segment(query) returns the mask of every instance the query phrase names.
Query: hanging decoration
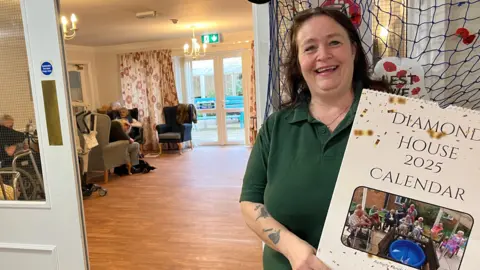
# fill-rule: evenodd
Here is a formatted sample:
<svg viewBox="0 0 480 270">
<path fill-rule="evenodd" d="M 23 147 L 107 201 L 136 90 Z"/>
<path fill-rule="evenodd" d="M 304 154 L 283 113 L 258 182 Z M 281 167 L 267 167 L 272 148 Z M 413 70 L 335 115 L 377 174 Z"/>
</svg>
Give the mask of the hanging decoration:
<svg viewBox="0 0 480 270">
<path fill-rule="evenodd" d="M 361 15 L 362 13 L 361 7 L 356 3 L 352 0 L 325 0 L 321 7 L 337 7 L 342 11 L 348 16 L 349 16 L 352 22 L 357 28 L 361 25 L 362 17 Z"/>
</svg>

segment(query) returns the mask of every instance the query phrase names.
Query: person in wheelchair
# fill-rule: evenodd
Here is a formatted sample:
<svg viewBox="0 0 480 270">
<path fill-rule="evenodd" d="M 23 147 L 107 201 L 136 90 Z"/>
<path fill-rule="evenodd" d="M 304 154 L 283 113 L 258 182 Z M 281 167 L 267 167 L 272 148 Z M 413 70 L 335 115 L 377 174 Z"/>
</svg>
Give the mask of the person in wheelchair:
<svg viewBox="0 0 480 270">
<path fill-rule="evenodd" d="M 4 114 L 0 120 L 0 125 L 1 125 L 8 128 L 13 129 L 14 123 L 14 118 L 11 116 L 7 114 Z"/>
<path fill-rule="evenodd" d="M 0 154 L 0 162 L 2 162 L 1 167 L 10 167 L 14 158 L 14 154 L 21 149 L 18 145 L 24 145 L 25 135 L 21 132 L 17 131 L 10 127 L 4 126 L 2 120 L 2 124 L 0 124 L 0 147 L 1 145 Z"/>
<path fill-rule="evenodd" d="M 15 144 L 16 145 L 15 150 L 17 151 L 30 149 L 28 143 L 26 139 L 25 133 L 20 132 L 15 130 L 14 127 L 14 119 L 11 115 L 5 114 L 0 118 L 0 125 L 11 130 L 6 130 L 4 128 L 2 132 L 1 130 L 0 136 L 7 136 L 6 141 L 9 142 L 17 141 L 22 140 L 22 141 Z M 14 148 L 12 144 L 11 149 L 13 149 Z"/>
<path fill-rule="evenodd" d="M 13 161 L 15 160 L 16 171 L 20 172 L 23 181 L 20 183 L 22 191 L 22 199 L 36 199 L 44 196 L 41 161 L 40 154 L 31 150 L 29 152 L 29 146 L 26 139 L 27 137 L 26 133 L 18 131 L 13 129 L 13 118 L 10 118 L 4 115 L 0 120 L 0 169 L 10 171 L 12 171 L 14 166 Z"/>
</svg>

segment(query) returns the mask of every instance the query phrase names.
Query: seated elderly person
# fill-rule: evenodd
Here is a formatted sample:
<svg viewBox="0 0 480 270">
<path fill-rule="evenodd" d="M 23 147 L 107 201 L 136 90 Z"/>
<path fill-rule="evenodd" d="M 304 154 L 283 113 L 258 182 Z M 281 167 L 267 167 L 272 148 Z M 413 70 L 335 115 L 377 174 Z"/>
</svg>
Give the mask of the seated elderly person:
<svg viewBox="0 0 480 270">
<path fill-rule="evenodd" d="M 5 114 L 0 118 L 0 125 L 9 129 L 14 130 L 14 119 L 11 115 Z M 16 146 L 17 150 L 26 149 L 24 150 L 28 149 L 28 144 L 26 140 L 23 141 L 16 144 Z M 22 134 L 21 136 L 23 136 Z"/>
<path fill-rule="evenodd" d="M 400 220 L 399 231 L 400 232 L 405 235 L 409 235 L 408 234 L 410 231 L 411 225 L 413 225 L 413 222 L 410 215 L 406 215 L 405 217 Z"/>
<path fill-rule="evenodd" d="M 401 221 L 400 220 L 404 218 L 407 214 L 407 210 L 408 210 L 405 203 L 402 203 L 401 207 L 400 208 L 396 210 L 396 220 L 397 224 L 395 225 L 399 226 Z"/>
<path fill-rule="evenodd" d="M 40 154 L 38 148 L 35 152 L 35 148 L 30 148 L 28 142 L 27 137 L 25 133 L 13 129 L 14 125 L 13 117 L 9 115 L 3 115 L 0 119 L 0 167 L 11 167 L 15 156 L 18 152 L 29 149 L 32 150 L 31 154 L 38 170 L 40 176 L 43 175 Z M 21 158 L 17 162 L 17 166 L 25 161 L 28 161 L 27 165 L 22 165 L 28 167 L 28 170 L 33 170 L 33 167 L 30 162 L 30 157 L 26 156 Z"/>
<path fill-rule="evenodd" d="M 389 230 L 394 227 L 395 227 L 396 223 L 396 218 L 395 211 L 396 210 L 392 209 L 385 215 L 385 221 L 383 226 L 383 230 L 387 229 L 388 228 Z"/>
<path fill-rule="evenodd" d="M 1 167 L 10 167 L 13 160 L 14 155 L 17 151 L 21 150 L 18 146 L 23 144 L 25 139 L 25 135 L 21 132 L 16 131 L 6 126 L 0 125 L 0 157 Z"/>
<path fill-rule="evenodd" d="M 371 222 L 365 214 L 364 210 L 360 209 L 356 209 L 353 214 L 349 217 L 349 221 L 348 221 L 350 228 L 349 228 L 351 233 L 348 238 L 351 242 L 351 240 L 356 237 L 363 239 L 368 239 L 367 235 L 362 232 L 361 228 L 364 227 L 369 227 L 373 224 Z"/>
<path fill-rule="evenodd" d="M 436 223 L 431 229 L 431 237 L 433 240 L 437 240 L 437 239 L 442 237 L 443 235 L 443 223 Z"/>
<path fill-rule="evenodd" d="M 129 122 L 123 119 L 112 120 L 110 136 L 110 142 L 113 142 L 123 140 L 127 140 L 131 143 L 128 148 L 128 153 L 126 153 L 126 158 L 128 170 L 128 174 L 132 174 L 132 166 L 135 166 L 139 164 L 139 154 L 140 148 L 138 143 L 128 136 L 131 126 Z"/>
<path fill-rule="evenodd" d="M 141 131 L 142 127 L 142 122 L 137 121 L 136 119 L 132 117 L 129 110 L 125 107 L 121 107 L 116 111 L 119 113 L 113 114 L 114 119 L 122 119 L 128 122 L 132 128 L 130 130 L 128 134 L 130 138 L 132 138 L 137 142 L 142 141 L 142 136 L 143 132 Z M 140 147 L 140 156 L 143 157 L 143 148 L 141 144 Z"/>
<path fill-rule="evenodd" d="M 129 111 L 127 108 L 123 107 L 118 110 L 119 115 L 115 118 L 119 119 L 123 119 L 129 122 L 132 127 L 142 127 L 142 123 L 138 121 L 131 116 Z"/>
<path fill-rule="evenodd" d="M 452 255 L 456 254 L 465 241 L 464 236 L 464 232 L 460 230 L 456 232 L 457 233 L 450 236 L 445 245 L 445 247 L 451 255 Z"/>
<path fill-rule="evenodd" d="M 14 123 L 14 118 L 11 116 L 7 114 L 4 114 L 0 119 L 0 125 L 1 125 L 8 128 L 13 129 Z"/>
<path fill-rule="evenodd" d="M 376 205 L 373 205 L 370 210 L 369 212 L 369 216 L 373 216 L 374 214 L 379 212 L 378 207 L 377 209 Z"/>
<path fill-rule="evenodd" d="M 422 234 L 424 230 L 423 217 L 419 217 L 417 220 L 417 221 L 414 222 L 413 229 L 412 233 L 414 238 L 418 240 L 420 240 L 422 236 Z"/>
<path fill-rule="evenodd" d="M 369 219 L 372 225 L 372 229 L 379 230 L 380 230 L 381 226 L 381 220 L 378 212 L 375 212 L 371 215 L 370 215 Z"/>
</svg>

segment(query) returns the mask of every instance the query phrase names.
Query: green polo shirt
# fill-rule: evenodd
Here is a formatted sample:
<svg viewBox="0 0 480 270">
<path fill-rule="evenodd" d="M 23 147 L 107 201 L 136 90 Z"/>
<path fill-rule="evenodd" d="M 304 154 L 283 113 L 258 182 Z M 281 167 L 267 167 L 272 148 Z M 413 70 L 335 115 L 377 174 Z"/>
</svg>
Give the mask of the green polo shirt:
<svg viewBox="0 0 480 270">
<path fill-rule="evenodd" d="M 361 85 L 357 84 L 355 91 L 355 99 L 353 105 L 335 131 L 331 133 L 325 125 L 311 116 L 308 109 L 308 105 L 304 104 L 292 109 L 286 109 L 272 114 L 265 122 L 260 130 L 250 156 L 243 182 L 240 201 L 249 201 L 264 204 L 272 217 L 282 224 L 293 233 L 317 248 L 319 243 L 327 213 L 357 108 L 362 89 Z M 263 257 L 263 265 L 265 270 L 283 270 L 291 269 L 289 262 L 284 256 L 265 245 Z"/>
</svg>

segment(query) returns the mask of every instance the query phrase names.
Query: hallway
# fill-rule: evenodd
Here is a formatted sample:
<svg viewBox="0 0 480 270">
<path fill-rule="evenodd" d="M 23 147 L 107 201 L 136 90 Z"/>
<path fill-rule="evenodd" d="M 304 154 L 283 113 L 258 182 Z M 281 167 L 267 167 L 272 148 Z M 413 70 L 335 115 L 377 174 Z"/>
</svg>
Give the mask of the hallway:
<svg viewBox="0 0 480 270">
<path fill-rule="evenodd" d="M 238 202 L 244 170 L 249 153 L 249 149 L 245 147 L 198 147 L 193 150 L 186 150 L 183 155 L 173 154 L 165 154 L 158 158 L 150 158 L 145 160 L 158 169 L 148 174 L 125 177 L 112 177 L 107 185 L 102 184 L 109 192 L 106 197 L 99 197 L 95 194 L 84 202 L 91 268 L 95 270 L 132 269 L 140 270 L 153 269 L 183 270 L 194 269 L 250 269 L 261 269 L 261 243 L 247 227 L 242 219 Z"/>
</svg>

